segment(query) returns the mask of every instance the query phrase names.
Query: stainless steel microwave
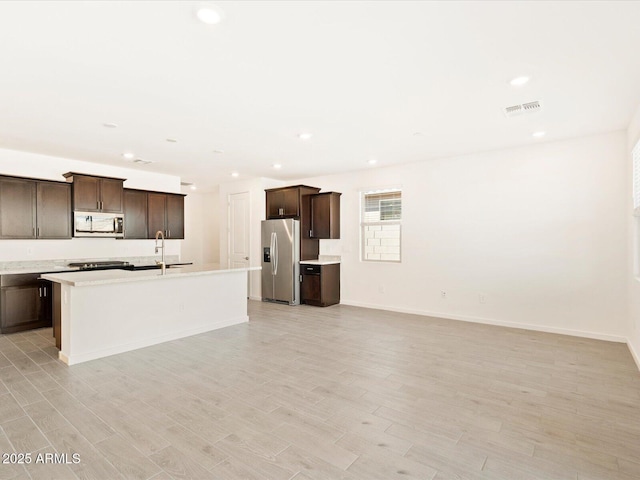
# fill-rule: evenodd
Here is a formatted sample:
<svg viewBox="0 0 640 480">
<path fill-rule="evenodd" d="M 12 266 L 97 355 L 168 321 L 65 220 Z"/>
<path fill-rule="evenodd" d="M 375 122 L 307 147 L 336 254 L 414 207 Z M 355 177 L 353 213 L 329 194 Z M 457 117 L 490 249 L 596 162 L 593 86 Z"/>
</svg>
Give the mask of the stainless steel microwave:
<svg viewBox="0 0 640 480">
<path fill-rule="evenodd" d="M 111 213 L 89 212 L 82 212 L 76 211 L 74 214 L 74 237 L 103 237 L 122 238 L 124 235 L 123 214 Z"/>
</svg>

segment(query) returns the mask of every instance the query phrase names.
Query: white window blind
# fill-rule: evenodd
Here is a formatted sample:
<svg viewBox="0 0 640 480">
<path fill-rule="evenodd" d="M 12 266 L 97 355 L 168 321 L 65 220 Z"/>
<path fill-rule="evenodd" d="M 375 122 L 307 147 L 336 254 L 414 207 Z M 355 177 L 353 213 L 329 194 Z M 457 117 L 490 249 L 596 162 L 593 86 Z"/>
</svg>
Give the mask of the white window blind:
<svg viewBox="0 0 640 480">
<path fill-rule="evenodd" d="M 362 259 L 366 261 L 401 262 L 401 236 L 402 198 L 400 189 L 386 189 L 384 190 L 367 191 L 362 193 L 361 232 Z"/>
<path fill-rule="evenodd" d="M 632 151 L 633 169 L 633 200 L 634 216 L 640 216 L 640 140 L 635 146 Z"/>
</svg>

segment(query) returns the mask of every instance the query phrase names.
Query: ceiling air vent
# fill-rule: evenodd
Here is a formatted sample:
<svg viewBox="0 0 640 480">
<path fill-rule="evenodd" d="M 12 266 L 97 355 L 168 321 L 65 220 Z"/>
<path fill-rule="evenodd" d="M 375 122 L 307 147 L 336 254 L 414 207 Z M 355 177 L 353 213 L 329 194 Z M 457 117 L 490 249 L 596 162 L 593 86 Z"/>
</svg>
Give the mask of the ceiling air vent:
<svg viewBox="0 0 640 480">
<path fill-rule="evenodd" d="M 154 162 L 150 161 L 151 160 L 144 160 L 140 158 L 136 158 L 138 159 L 133 160 L 133 164 L 134 163 L 141 165 L 146 165 Z"/>
<path fill-rule="evenodd" d="M 535 101 L 526 103 L 510 106 L 503 109 L 505 116 L 510 117 L 537 112 L 541 109 L 540 101 Z"/>
</svg>

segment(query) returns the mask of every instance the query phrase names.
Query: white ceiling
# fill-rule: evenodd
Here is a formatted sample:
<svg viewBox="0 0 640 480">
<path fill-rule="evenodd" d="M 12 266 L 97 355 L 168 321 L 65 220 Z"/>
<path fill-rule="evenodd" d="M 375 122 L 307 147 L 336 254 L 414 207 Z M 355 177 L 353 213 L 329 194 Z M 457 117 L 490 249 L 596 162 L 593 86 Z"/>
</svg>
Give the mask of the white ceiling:
<svg viewBox="0 0 640 480">
<path fill-rule="evenodd" d="M 535 143 L 531 132 L 547 130 L 546 141 L 626 128 L 640 98 L 640 2 L 532 2 L 272 1 L 214 2 L 227 18 L 216 27 L 199 23 L 194 14 L 195 1 L 52 2 L 1 1 L 0 6 L 0 147 L 173 174 L 204 187 L 231 180 L 230 173 L 288 179 L 369 168 L 366 161 L 376 157 L 379 166 Z M 543 111 L 527 116 L 505 118 L 502 107 L 540 99 Z M 143 167 L 123 162 L 124 150 L 155 163 Z M 515 90 L 507 81 L 521 73 L 533 77 L 527 85 Z M 296 136 L 306 130 L 314 135 L 305 143 Z M 118 129 L 104 128 L 106 122 L 118 123 Z M 275 162 L 284 165 L 278 172 L 271 167 Z"/>
</svg>

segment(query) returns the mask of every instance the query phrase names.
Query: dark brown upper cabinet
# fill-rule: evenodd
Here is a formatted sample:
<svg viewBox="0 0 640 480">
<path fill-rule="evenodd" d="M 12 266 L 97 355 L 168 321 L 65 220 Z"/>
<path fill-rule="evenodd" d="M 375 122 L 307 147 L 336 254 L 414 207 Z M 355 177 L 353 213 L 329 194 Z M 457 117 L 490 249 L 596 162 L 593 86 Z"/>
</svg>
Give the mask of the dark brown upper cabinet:
<svg viewBox="0 0 640 480">
<path fill-rule="evenodd" d="M 296 218 L 300 220 L 301 237 L 300 244 L 300 258 L 303 260 L 314 259 L 318 258 L 319 248 L 319 240 L 310 238 L 311 226 L 311 197 L 319 192 L 320 188 L 302 185 L 290 186 L 265 190 L 266 196 L 266 219 Z"/>
<path fill-rule="evenodd" d="M 0 237 L 7 239 L 14 239 L 36 238 L 36 182 L 30 180 L 2 177 L 0 180 Z"/>
<path fill-rule="evenodd" d="M 147 203 L 148 195 L 146 191 L 128 189 L 124 189 L 124 239 L 144 239 L 148 238 L 147 220 Z"/>
<path fill-rule="evenodd" d="M 176 194 L 148 192 L 147 199 L 147 227 L 148 238 L 155 238 L 156 232 L 162 231 L 166 239 L 184 239 L 184 195 L 180 194 Z"/>
<path fill-rule="evenodd" d="M 311 230 L 310 237 L 320 239 L 340 239 L 340 199 L 341 193 L 335 192 L 324 192 L 315 195 L 311 195 Z"/>
<path fill-rule="evenodd" d="M 51 239 L 70 239 L 72 236 L 72 224 L 71 185 L 65 183 L 53 182 L 43 182 L 37 182 L 37 237 Z"/>
<path fill-rule="evenodd" d="M 118 213 L 123 213 L 123 187 L 124 179 L 86 175 L 73 172 L 69 172 L 64 175 L 68 182 L 72 182 L 73 186 L 73 209 L 76 211 L 97 212 Z"/>
<path fill-rule="evenodd" d="M 71 186 L 65 183 L 44 181 L 11 177 L 0 177 L 0 238 L 7 239 L 71 239 Z"/>
<path fill-rule="evenodd" d="M 292 186 L 265 190 L 266 194 L 266 219 L 295 218 L 304 217 L 307 212 L 304 211 L 302 197 L 306 195 L 314 194 L 320 192 L 319 188 L 302 185 Z"/>
</svg>

